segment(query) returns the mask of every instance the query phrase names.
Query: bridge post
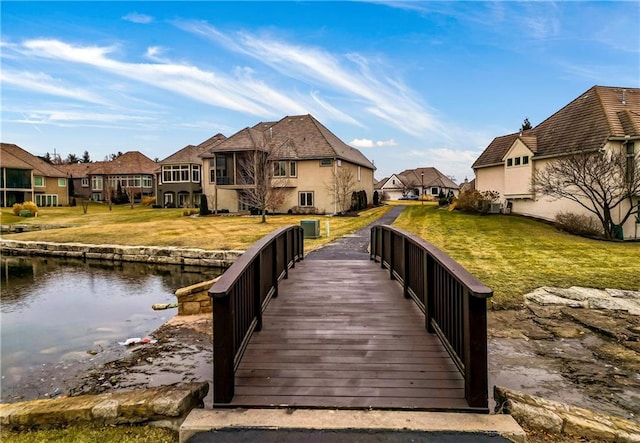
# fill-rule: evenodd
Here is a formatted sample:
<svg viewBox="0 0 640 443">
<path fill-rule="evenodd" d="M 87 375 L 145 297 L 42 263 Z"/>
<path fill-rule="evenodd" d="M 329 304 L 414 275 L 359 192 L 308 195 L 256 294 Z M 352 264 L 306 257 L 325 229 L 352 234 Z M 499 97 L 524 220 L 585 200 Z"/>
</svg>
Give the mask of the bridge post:
<svg viewBox="0 0 640 443">
<path fill-rule="evenodd" d="M 234 395 L 235 382 L 234 377 L 234 362 L 235 352 L 233 348 L 233 318 L 229 294 L 215 294 L 212 299 L 214 316 L 213 326 L 214 337 L 219 338 L 214 340 L 213 353 L 214 357 L 213 374 L 213 385 L 214 403 L 230 403 Z"/>
<path fill-rule="evenodd" d="M 486 299 L 472 296 L 469 291 L 465 289 L 463 300 L 464 347 L 465 389 L 465 397 L 471 407 L 488 408 L 488 374 L 487 351 L 487 330 Z"/>
</svg>

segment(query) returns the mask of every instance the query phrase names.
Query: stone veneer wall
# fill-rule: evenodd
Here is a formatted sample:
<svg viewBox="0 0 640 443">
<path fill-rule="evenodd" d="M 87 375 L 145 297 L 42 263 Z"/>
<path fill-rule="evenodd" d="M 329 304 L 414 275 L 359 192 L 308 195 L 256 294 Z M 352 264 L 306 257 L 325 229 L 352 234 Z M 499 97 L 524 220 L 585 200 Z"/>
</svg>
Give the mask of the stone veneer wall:
<svg viewBox="0 0 640 443">
<path fill-rule="evenodd" d="M 591 441 L 619 443 L 640 443 L 640 424 L 619 418 L 545 399 L 502 387 L 494 386 L 494 398 L 496 402 L 496 413 L 503 413 L 510 414 L 520 425 L 533 429 L 540 429 L 552 434 L 568 435 L 578 438 L 587 438 Z"/>
<path fill-rule="evenodd" d="M 99 245 L 76 243 L 57 243 L 30 241 L 20 241 L 0 239 L 0 253 L 7 255 L 51 256 L 71 258 L 132 262 L 142 262 L 158 264 L 168 264 L 186 266 L 207 266 L 223 268 L 228 268 L 245 251 L 235 250 L 207 250 L 191 248 L 144 246 Z"/>
<path fill-rule="evenodd" d="M 178 300 L 178 315 L 191 315 L 208 313 L 212 313 L 212 306 L 211 299 L 208 294 L 208 291 L 215 282 L 220 278 L 218 277 L 212 280 L 203 282 L 179 289 L 175 293 Z"/>
</svg>

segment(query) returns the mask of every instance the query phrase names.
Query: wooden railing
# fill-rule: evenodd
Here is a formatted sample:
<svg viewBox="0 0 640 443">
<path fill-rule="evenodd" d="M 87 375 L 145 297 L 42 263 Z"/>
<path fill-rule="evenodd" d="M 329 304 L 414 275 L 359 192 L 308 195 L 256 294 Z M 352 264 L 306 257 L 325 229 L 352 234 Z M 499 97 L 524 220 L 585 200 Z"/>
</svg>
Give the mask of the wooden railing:
<svg viewBox="0 0 640 443">
<path fill-rule="evenodd" d="M 209 295 L 212 299 L 213 313 L 214 368 L 213 375 L 214 403 L 230 403 L 234 395 L 235 372 L 252 333 L 262 328 L 262 313 L 271 298 L 278 296 L 278 281 L 288 277 L 288 269 L 295 266 L 296 262 L 303 259 L 303 229 L 299 226 L 289 226 L 281 228 L 266 236 L 250 247 L 220 278 L 209 290 Z"/>
<path fill-rule="evenodd" d="M 424 240 L 401 229 L 384 225 L 375 225 L 371 231 L 371 260 L 380 261 L 382 268 L 389 268 L 391 279 L 396 279 L 402 284 L 405 297 L 414 299 L 425 314 L 425 325 L 428 331 L 437 334 L 465 379 L 465 397 L 470 406 L 488 411 L 487 325 L 486 308 L 486 299 L 493 295 L 493 291 L 482 283 L 446 254 Z"/>
</svg>

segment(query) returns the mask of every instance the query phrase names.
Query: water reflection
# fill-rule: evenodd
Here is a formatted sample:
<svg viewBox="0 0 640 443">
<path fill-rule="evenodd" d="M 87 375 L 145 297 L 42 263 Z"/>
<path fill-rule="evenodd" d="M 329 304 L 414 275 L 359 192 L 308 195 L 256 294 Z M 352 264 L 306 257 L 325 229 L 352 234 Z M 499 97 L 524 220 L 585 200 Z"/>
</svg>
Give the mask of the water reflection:
<svg viewBox="0 0 640 443">
<path fill-rule="evenodd" d="M 118 348 L 117 342 L 130 337 L 144 337 L 161 325 L 167 318 L 174 315 L 175 311 L 153 311 L 150 306 L 155 303 L 168 303 L 176 301 L 174 294 L 176 289 L 213 278 L 221 273 L 220 269 L 137 263 L 86 261 L 71 259 L 10 256 L 1 258 L 0 299 L 0 324 L 2 387 L 2 397 L 17 386 L 31 368 L 91 358 L 87 351 L 107 352 Z"/>
</svg>

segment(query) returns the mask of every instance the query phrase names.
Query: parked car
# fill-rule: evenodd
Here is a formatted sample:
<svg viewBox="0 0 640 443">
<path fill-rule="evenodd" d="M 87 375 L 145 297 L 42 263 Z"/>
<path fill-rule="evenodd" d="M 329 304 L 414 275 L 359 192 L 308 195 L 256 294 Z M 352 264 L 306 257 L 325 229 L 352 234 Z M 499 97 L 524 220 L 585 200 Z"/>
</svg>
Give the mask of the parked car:
<svg viewBox="0 0 640 443">
<path fill-rule="evenodd" d="M 409 194 L 409 195 L 404 196 L 399 199 L 400 200 L 419 200 L 419 199 L 418 195 L 413 194 Z"/>
</svg>

